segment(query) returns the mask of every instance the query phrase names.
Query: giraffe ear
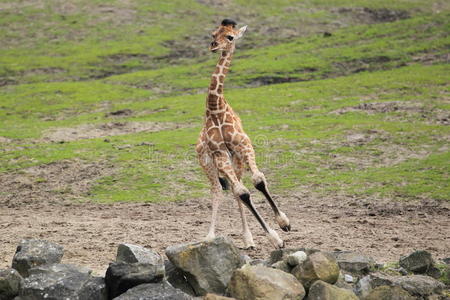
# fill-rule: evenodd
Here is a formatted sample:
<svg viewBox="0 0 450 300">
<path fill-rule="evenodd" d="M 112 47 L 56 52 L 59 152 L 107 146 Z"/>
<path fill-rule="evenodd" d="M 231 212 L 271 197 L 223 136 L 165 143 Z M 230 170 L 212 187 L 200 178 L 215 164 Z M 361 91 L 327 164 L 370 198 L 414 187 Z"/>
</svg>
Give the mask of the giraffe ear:
<svg viewBox="0 0 450 300">
<path fill-rule="evenodd" d="M 242 37 L 247 28 L 247 25 L 246 25 L 242 27 L 238 30 L 238 32 L 236 36 L 235 39 L 238 39 Z"/>
</svg>

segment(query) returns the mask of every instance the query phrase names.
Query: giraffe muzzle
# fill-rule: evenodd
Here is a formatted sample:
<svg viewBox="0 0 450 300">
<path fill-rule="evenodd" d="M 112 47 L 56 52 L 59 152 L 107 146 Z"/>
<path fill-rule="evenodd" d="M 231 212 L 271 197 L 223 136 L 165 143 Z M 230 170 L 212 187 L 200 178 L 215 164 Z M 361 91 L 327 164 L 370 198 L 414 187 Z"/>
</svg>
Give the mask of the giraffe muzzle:
<svg viewBox="0 0 450 300">
<path fill-rule="evenodd" d="M 210 48 L 209 46 L 210 51 L 214 52 L 218 52 L 216 51 L 220 48 L 218 46 L 220 45 L 216 42 L 214 41 L 210 44 Z"/>
</svg>

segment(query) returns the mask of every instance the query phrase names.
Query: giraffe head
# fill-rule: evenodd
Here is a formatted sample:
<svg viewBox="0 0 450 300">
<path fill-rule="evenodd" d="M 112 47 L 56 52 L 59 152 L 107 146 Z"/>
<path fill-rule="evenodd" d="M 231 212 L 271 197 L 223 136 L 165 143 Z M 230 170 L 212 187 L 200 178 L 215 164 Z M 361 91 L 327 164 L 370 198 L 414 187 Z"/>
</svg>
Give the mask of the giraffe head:
<svg viewBox="0 0 450 300">
<path fill-rule="evenodd" d="M 235 41 L 242 37 L 247 27 L 248 26 L 244 26 L 238 29 L 236 29 L 237 22 L 229 19 L 224 19 L 221 24 L 212 34 L 213 41 L 211 43 L 209 48 L 211 52 L 222 51 L 230 51 L 234 50 Z"/>
</svg>

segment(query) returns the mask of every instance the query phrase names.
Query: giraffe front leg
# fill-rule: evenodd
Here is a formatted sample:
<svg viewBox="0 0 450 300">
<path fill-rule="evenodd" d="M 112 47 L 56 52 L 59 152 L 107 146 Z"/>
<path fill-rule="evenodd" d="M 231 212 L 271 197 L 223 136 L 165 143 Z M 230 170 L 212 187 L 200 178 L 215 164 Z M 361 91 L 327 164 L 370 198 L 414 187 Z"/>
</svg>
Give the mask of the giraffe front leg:
<svg viewBox="0 0 450 300">
<path fill-rule="evenodd" d="M 212 210 L 211 221 L 207 236 L 206 235 L 206 240 L 211 240 L 215 238 L 215 230 L 216 224 L 218 217 L 218 208 L 220 203 L 221 197 L 221 191 L 216 191 L 218 186 L 214 186 L 211 194 L 212 196 Z"/>
<path fill-rule="evenodd" d="M 215 230 L 216 224 L 218 217 L 218 210 L 220 202 L 223 196 L 221 186 L 218 175 L 218 171 L 214 163 L 212 158 L 206 151 L 202 151 L 203 149 L 202 147 L 198 147 L 199 159 L 200 165 L 201 165 L 209 180 L 211 185 L 212 211 L 211 217 L 211 221 L 206 240 L 210 240 L 215 238 Z"/>
<path fill-rule="evenodd" d="M 241 216 L 243 230 L 242 237 L 243 235 L 244 248 L 247 249 L 253 249 L 256 247 L 255 246 L 251 232 L 249 228 L 246 216 L 244 209 L 244 206 L 240 199 L 241 198 L 235 197 L 236 200 L 238 204 L 239 211 Z M 232 156 L 232 162 L 235 173 L 239 181 L 242 183 L 241 179 L 244 171 L 244 165 L 241 158 L 236 154 Z"/>
<path fill-rule="evenodd" d="M 241 217 L 243 229 L 243 236 L 244 248 L 247 249 L 253 249 L 255 248 L 255 244 L 253 240 L 252 234 L 249 228 L 246 217 L 243 204 L 242 203 L 240 199 L 241 198 L 236 198 L 238 205 L 239 210 Z"/>
</svg>

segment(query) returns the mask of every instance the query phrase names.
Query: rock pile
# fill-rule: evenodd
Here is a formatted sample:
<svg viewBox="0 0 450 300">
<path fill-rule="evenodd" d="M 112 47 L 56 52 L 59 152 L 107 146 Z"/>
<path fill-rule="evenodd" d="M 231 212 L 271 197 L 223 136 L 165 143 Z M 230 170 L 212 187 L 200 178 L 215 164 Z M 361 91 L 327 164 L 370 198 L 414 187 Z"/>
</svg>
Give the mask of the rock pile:
<svg viewBox="0 0 450 300">
<path fill-rule="evenodd" d="M 172 246 L 166 249 L 167 261 L 158 253 L 140 246 L 128 244 L 119 245 L 115 262 L 111 262 L 106 272 L 105 278 L 92 276 L 91 270 L 83 267 L 61 263 L 64 251 L 61 246 L 42 240 L 23 240 L 19 245 L 13 259 L 12 268 L 0 270 L 0 300 L 72 299 L 77 300 L 106 299 L 133 300 L 182 300 L 195 299 L 218 300 L 265 300 L 292 299 L 321 300 L 370 300 L 449 299 L 449 288 L 437 278 L 450 283 L 449 266 L 437 265 L 427 251 L 416 251 L 407 256 L 401 258 L 399 262 L 390 266 L 379 265 L 371 258 L 360 253 L 350 252 L 327 252 L 305 248 L 274 250 L 267 260 L 253 260 L 247 256 L 241 255 L 236 247 L 225 238 L 219 237 L 213 240 Z"/>
</svg>

